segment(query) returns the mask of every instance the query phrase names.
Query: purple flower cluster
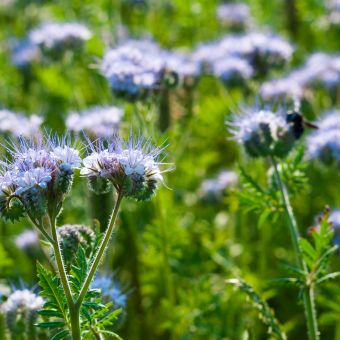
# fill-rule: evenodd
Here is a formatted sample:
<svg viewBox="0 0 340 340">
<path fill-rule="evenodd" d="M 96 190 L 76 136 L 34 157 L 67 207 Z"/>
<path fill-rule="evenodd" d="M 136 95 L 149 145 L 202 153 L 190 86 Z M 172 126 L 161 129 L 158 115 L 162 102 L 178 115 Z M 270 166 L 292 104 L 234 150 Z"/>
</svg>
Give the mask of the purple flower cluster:
<svg viewBox="0 0 340 340">
<path fill-rule="evenodd" d="M 131 135 L 127 142 L 117 139 L 110 143 L 103 141 L 90 144 L 90 153 L 83 161 L 83 166 L 81 169 L 81 175 L 88 177 L 90 186 L 97 192 L 106 191 L 111 183 L 119 193 L 120 191 L 124 196 L 133 198 L 139 200 L 149 199 L 155 192 L 158 182 L 163 182 L 162 172 L 159 167 L 164 163 L 158 161 L 160 154 L 165 149 L 156 148 L 152 147 L 150 143 L 141 138 L 135 139 Z"/>
<path fill-rule="evenodd" d="M 206 200 L 218 200 L 222 197 L 224 192 L 227 188 L 235 186 L 238 180 L 238 175 L 234 171 L 230 171 L 224 170 L 219 173 L 216 178 L 212 179 L 208 179 L 203 181 L 199 189 L 199 196 Z"/>
<path fill-rule="evenodd" d="M 323 53 L 316 53 L 311 55 L 303 66 L 295 70 L 294 70 L 284 77 L 268 81 L 263 84 L 260 90 L 261 96 L 266 99 L 285 98 L 300 98 L 306 96 L 308 93 L 308 89 L 316 85 L 321 84 L 328 88 L 332 88 L 336 86 L 340 83 L 340 55 L 331 55 Z"/>
<path fill-rule="evenodd" d="M 120 284 L 115 280 L 114 275 L 97 274 L 91 284 L 91 289 L 100 289 L 102 294 L 103 294 L 104 300 L 109 300 L 106 302 L 113 302 L 115 306 L 120 307 L 125 307 L 127 299 L 127 294 L 123 293 Z"/>
<path fill-rule="evenodd" d="M 34 115 L 27 117 L 21 114 L 17 113 L 4 109 L 0 110 L 0 131 L 3 132 L 9 133 L 17 137 L 22 136 L 28 137 L 36 135 L 39 131 L 40 126 L 43 120 L 40 116 Z"/>
<path fill-rule="evenodd" d="M 249 24 L 251 20 L 249 6 L 245 4 L 239 3 L 223 3 L 217 7 L 216 14 L 217 18 L 222 24 L 232 28 L 238 29 L 242 29 L 246 28 Z"/>
<path fill-rule="evenodd" d="M 101 137 L 106 138 L 114 135 L 118 133 L 119 128 L 120 124 L 123 114 L 123 110 L 120 108 L 112 106 L 102 107 L 93 107 L 79 113 L 77 112 L 73 112 L 68 116 L 66 121 L 66 125 L 69 130 L 73 132 L 78 133 L 85 131 L 87 134 L 96 138 Z"/>
<path fill-rule="evenodd" d="M 210 73 L 222 78 L 225 82 L 227 78 L 226 75 L 229 75 L 231 80 L 238 78 L 246 80 L 252 76 L 260 73 L 264 75 L 270 68 L 282 66 L 286 62 L 290 60 L 293 52 L 292 46 L 281 38 L 273 34 L 257 32 L 251 32 L 246 34 L 228 35 L 219 40 L 198 46 L 194 54 L 194 58 Z"/>
<path fill-rule="evenodd" d="M 30 32 L 28 37 L 29 41 L 38 46 L 42 47 L 43 49 L 50 50 L 68 47 L 76 47 L 86 41 L 90 39 L 92 34 L 84 25 L 77 23 L 49 23 L 47 22 L 38 27 L 34 29 Z"/>
<path fill-rule="evenodd" d="M 306 143 L 307 143 L 307 148 L 308 154 L 311 159 L 318 159 L 327 164 L 336 162 L 334 163 L 340 164 L 340 110 L 335 110 L 325 115 L 325 117 L 317 124 L 319 128 L 314 132 L 308 136 Z"/>
<path fill-rule="evenodd" d="M 340 23 L 340 1 L 338 0 L 329 0 L 326 2 L 328 13 L 328 18 L 327 18 L 330 23 L 334 25 L 339 25 Z"/>
<path fill-rule="evenodd" d="M 199 65 L 189 58 L 191 57 L 180 53 L 163 50 L 152 41 L 142 40 L 138 41 L 134 40 L 128 40 L 115 48 L 108 50 L 103 59 L 101 66 L 101 70 L 103 74 L 108 80 L 113 93 L 118 96 L 131 100 L 142 99 L 158 90 L 164 85 L 167 75 L 174 73 L 176 77 L 182 78 L 191 77 L 196 77 L 199 72 Z"/>
<path fill-rule="evenodd" d="M 42 53 L 50 55 L 48 56 L 56 55 L 68 49 L 76 49 L 81 46 L 86 41 L 90 39 L 92 35 L 88 28 L 81 24 L 77 23 L 62 23 L 46 22 L 29 32 L 27 38 L 20 40 L 11 43 L 12 59 L 13 64 L 19 67 L 25 67 L 33 63 L 42 59 Z"/>
<path fill-rule="evenodd" d="M 41 138 L 36 142 L 20 138 L 18 143 L 14 142 L 8 149 L 11 154 L 11 158 L 7 163 L 3 163 L 1 172 L 0 181 L 1 194 L 0 195 L 0 212 L 4 218 L 13 219 L 17 217 L 19 208 L 21 207 L 31 217 L 38 220 L 48 211 L 58 214 L 61 208 L 61 203 L 65 194 L 69 191 L 72 182 L 74 169 L 80 167 L 81 161 L 78 150 L 70 146 L 69 141 L 65 138 L 50 138 L 45 139 Z M 15 203 L 19 203 L 20 206 L 13 203 L 13 198 Z"/>
</svg>

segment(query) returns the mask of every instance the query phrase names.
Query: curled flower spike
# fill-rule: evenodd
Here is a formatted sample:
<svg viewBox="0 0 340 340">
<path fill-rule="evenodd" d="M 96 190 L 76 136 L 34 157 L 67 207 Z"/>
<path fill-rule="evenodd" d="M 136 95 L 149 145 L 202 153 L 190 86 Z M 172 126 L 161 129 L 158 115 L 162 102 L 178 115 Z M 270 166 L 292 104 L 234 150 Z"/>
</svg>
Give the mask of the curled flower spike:
<svg viewBox="0 0 340 340">
<path fill-rule="evenodd" d="M 78 150 L 70 145 L 70 141 L 66 138 L 59 138 L 52 136 L 48 136 L 34 141 L 28 139 L 20 138 L 17 143 L 13 141 L 8 150 L 11 156 L 7 163 L 3 163 L 0 179 L 1 192 L 0 193 L 0 214 L 5 218 L 13 220 L 22 216 L 23 212 L 26 212 L 34 222 L 39 221 L 48 211 L 57 215 L 60 211 L 62 202 L 66 193 L 69 191 L 72 183 L 74 169 L 80 167 L 81 161 Z"/>
<path fill-rule="evenodd" d="M 275 156 L 282 158 L 286 156 L 292 148 L 295 141 L 295 138 L 291 127 L 287 122 L 285 117 L 281 111 L 275 113 L 268 110 L 259 110 L 261 111 L 249 112 L 237 118 L 231 123 L 229 123 L 229 130 L 237 141 L 244 146 L 246 151 L 250 156 L 257 157 Z"/>
<path fill-rule="evenodd" d="M 134 139 L 131 135 L 127 142 L 117 138 L 110 142 L 102 141 L 90 144 L 91 153 L 83 160 L 83 166 L 81 170 L 81 174 L 89 178 L 92 188 L 95 190 L 102 187 L 106 187 L 109 182 L 115 187 L 117 191 L 121 192 L 127 197 L 134 198 L 138 200 L 145 200 L 150 198 L 156 190 L 158 183 L 163 181 L 162 173 L 169 170 L 161 170 L 160 167 L 163 163 L 158 161 L 160 155 L 165 148 L 155 148 L 147 141 L 142 138 Z"/>
<path fill-rule="evenodd" d="M 87 256 L 89 256 L 93 250 L 93 246 L 95 241 L 95 233 L 91 228 L 84 225 L 69 224 L 61 226 L 57 229 L 60 241 L 60 244 L 63 256 L 64 263 L 69 270 L 73 261 L 77 253 L 78 247 L 83 247 L 84 250 Z"/>
</svg>

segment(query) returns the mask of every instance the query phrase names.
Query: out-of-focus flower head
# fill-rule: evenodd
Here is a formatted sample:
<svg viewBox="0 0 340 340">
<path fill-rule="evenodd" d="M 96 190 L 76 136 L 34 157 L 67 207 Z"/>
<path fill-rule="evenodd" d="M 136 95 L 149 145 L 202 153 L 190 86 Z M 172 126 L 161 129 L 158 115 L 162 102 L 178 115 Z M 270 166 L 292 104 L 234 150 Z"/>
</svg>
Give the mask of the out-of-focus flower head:
<svg viewBox="0 0 340 340">
<path fill-rule="evenodd" d="M 159 182 L 163 182 L 163 178 L 162 173 L 170 169 L 162 170 L 159 167 L 165 163 L 159 161 L 160 154 L 164 151 L 164 148 L 153 147 L 150 142 L 140 137 L 135 139 L 131 134 L 127 142 L 117 138 L 110 142 L 102 141 L 90 143 L 90 153 L 83 161 L 83 166 L 81 170 L 81 174 L 89 178 L 90 187 L 95 191 L 99 188 L 107 188 L 107 183 L 111 183 L 117 191 L 122 193 L 127 197 L 133 198 L 137 200 L 145 200 L 150 198 L 155 192 Z"/>
<path fill-rule="evenodd" d="M 327 164 L 335 163 L 340 164 L 340 112 L 334 110 L 328 114 L 321 120 L 317 124 L 319 128 L 314 132 L 310 134 L 306 140 L 308 156 L 312 159 L 318 159 Z"/>
<path fill-rule="evenodd" d="M 21 217 L 20 210 L 27 213 L 29 217 L 38 220 L 44 216 L 47 211 L 53 211 L 58 214 L 61 208 L 61 203 L 72 185 L 74 169 L 79 167 L 81 163 L 79 152 L 72 146 L 69 138 L 61 138 L 54 136 L 48 136 L 46 137 L 36 138 L 35 140 L 20 138 L 12 143 L 8 148 L 10 156 L 7 162 L 3 162 L 1 171 L 0 182 L 1 187 L 0 200 L 0 213 L 4 218 L 13 219 L 16 217 Z"/>
<path fill-rule="evenodd" d="M 231 28 L 239 30 L 244 29 L 248 26 L 251 20 L 249 6 L 245 4 L 239 3 L 223 3 L 218 6 L 216 10 L 216 15 L 218 19 L 221 24 Z"/>
<path fill-rule="evenodd" d="M 224 170 L 219 173 L 216 178 L 212 179 L 207 179 L 202 182 L 198 192 L 200 197 L 204 200 L 213 201 L 217 201 L 221 199 L 225 190 L 236 185 L 238 180 L 238 175 L 234 171 L 230 171 Z"/>
<path fill-rule="evenodd" d="M 30 65 L 35 62 L 39 61 L 41 57 L 41 52 L 38 46 L 30 41 L 31 40 L 20 40 L 11 44 L 12 57 L 12 61 L 14 65 L 18 66 L 23 68 Z"/>
<path fill-rule="evenodd" d="M 52 51 L 70 49 L 76 48 L 82 45 L 86 41 L 90 39 L 92 35 L 86 26 L 79 23 L 72 22 L 66 23 L 46 22 L 31 31 L 28 38 L 31 43 L 35 45 L 39 46 L 44 50 L 48 51 Z"/>
<path fill-rule="evenodd" d="M 66 121 L 66 125 L 69 130 L 75 132 L 75 133 L 86 132 L 87 134 L 96 138 L 103 137 L 103 138 L 112 136 L 118 133 L 123 113 L 123 109 L 113 106 L 102 107 L 93 107 L 79 113 L 77 112 L 72 112 L 68 117 Z"/>
<path fill-rule="evenodd" d="M 333 241 L 336 245 L 340 246 L 340 209 L 334 209 L 336 210 L 332 210 L 329 216 L 329 220 L 332 224 L 332 229 L 333 227 L 334 233 Z"/>
<path fill-rule="evenodd" d="M 292 148 L 295 141 L 294 133 L 293 132 L 285 117 L 283 110 L 280 108 L 275 112 L 268 110 L 249 110 L 240 116 L 236 116 L 233 122 L 227 123 L 229 126 L 229 130 L 232 134 L 234 139 L 244 146 L 246 151 L 250 156 L 257 157 L 276 156 L 282 158 L 286 156 Z"/>
<path fill-rule="evenodd" d="M 199 45 L 193 55 L 194 59 L 202 64 L 202 68 L 209 73 L 213 71 L 215 64 L 222 63 L 230 58 L 238 58 L 242 59 L 250 65 L 253 69 L 253 74 L 259 74 L 263 76 L 272 68 L 280 67 L 285 63 L 289 61 L 293 52 L 293 47 L 279 36 L 270 33 L 254 32 L 243 34 L 226 35 L 219 40 Z"/>
<path fill-rule="evenodd" d="M 262 97 L 266 99 L 287 98 L 300 98 L 305 96 L 308 94 L 308 90 L 316 86 L 321 85 L 327 88 L 335 88 L 340 82 L 340 57 L 336 55 L 331 55 L 323 53 L 316 53 L 311 55 L 303 66 L 291 72 L 283 78 L 274 79 L 264 83 L 261 87 L 260 92 Z"/>
<path fill-rule="evenodd" d="M 244 84 L 246 80 L 250 79 L 253 74 L 253 69 L 248 62 L 244 59 L 236 57 L 228 57 L 230 58 L 221 59 L 217 60 L 213 65 L 213 72 L 216 77 L 220 78 L 222 82 L 226 85 L 237 85 Z"/>
<path fill-rule="evenodd" d="M 339 25 L 340 23 L 340 1 L 338 0 L 328 0 L 326 3 L 327 8 L 328 12 L 328 16 L 327 18 L 330 23 L 334 25 Z"/>
<path fill-rule="evenodd" d="M 123 292 L 121 286 L 115 278 L 113 274 L 110 275 L 98 273 L 91 284 L 91 289 L 100 289 L 102 293 L 105 302 L 113 302 L 115 307 L 125 307 L 127 300 L 127 294 Z"/>
<path fill-rule="evenodd" d="M 36 231 L 34 230 L 29 229 L 24 231 L 15 238 L 15 243 L 18 248 L 28 253 L 29 254 L 37 253 L 37 249 L 39 249 L 39 237 Z"/>
<path fill-rule="evenodd" d="M 155 43 L 149 40 L 127 40 L 116 47 L 107 51 L 103 59 L 101 66 L 102 73 L 108 80 L 114 94 L 125 99 L 133 101 L 143 99 L 167 86 L 171 87 L 177 84 L 179 79 L 183 84 L 188 84 L 187 78 L 198 78 L 200 71 L 200 66 L 198 62 L 193 59 L 191 55 L 180 52 L 163 50 Z"/>
<path fill-rule="evenodd" d="M 130 100 L 142 99 L 159 88 L 162 79 L 163 61 L 160 55 L 160 50 L 157 45 L 150 41 L 142 41 L 128 40 L 115 48 L 108 50 L 104 56 L 101 66 L 101 70 L 103 74 L 108 80 L 114 94 L 120 97 Z"/>
<path fill-rule="evenodd" d="M 178 51 L 167 51 L 165 50 L 160 53 L 160 55 L 163 60 L 164 65 L 163 65 L 165 81 L 167 76 L 167 71 L 171 75 L 178 79 L 179 83 L 185 85 L 191 86 L 195 84 L 201 72 L 201 67 L 200 63 L 195 60 L 191 54 L 186 53 Z M 176 81 L 174 85 L 177 85 Z"/>
<path fill-rule="evenodd" d="M 0 110 L 0 131 L 8 133 L 16 137 L 23 136 L 28 137 L 32 137 L 38 133 L 43 120 L 42 118 L 36 115 L 32 115 L 29 117 L 27 117 L 22 114 L 17 113 L 4 109 Z"/>
<path fill-rule="evenodd" d="M 28 289 L 19 289 L 21 290 L 16 290 L 8 296 L 7 300 L 0 305 L 0 311 L 4 314 L 7 328 L 14 339 L 20 333 L 25 332 L 32 333 L 28 331 L 28 330 L 33 328 L 36 320 L 38 316 L 37 311 L 41 309 L 44 303 L 44 300 L 33 292 Z"/>
</svg>

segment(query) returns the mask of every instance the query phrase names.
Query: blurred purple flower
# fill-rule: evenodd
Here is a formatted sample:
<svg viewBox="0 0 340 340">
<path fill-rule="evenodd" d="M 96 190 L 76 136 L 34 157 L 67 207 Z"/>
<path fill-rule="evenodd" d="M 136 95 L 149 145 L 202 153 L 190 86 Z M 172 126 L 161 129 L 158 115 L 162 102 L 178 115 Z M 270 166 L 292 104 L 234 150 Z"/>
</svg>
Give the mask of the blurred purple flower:
<svg viewBox="0 0 340 340">
<path fill-rule="evenodd" d="M 96 137 L 109 137 L 114 135 L 118 133 L 119 128 L 120 124 L 123 114 L 123 110 L 120 108 L 112 106 L 105 107 L 93 107 L 79 113 L 77 112 L 72 112 L 68 117 L 66 121 L 66 125 L 69 130 L 78 133 L 84 131 L 90 135 Z"/>
</svg>

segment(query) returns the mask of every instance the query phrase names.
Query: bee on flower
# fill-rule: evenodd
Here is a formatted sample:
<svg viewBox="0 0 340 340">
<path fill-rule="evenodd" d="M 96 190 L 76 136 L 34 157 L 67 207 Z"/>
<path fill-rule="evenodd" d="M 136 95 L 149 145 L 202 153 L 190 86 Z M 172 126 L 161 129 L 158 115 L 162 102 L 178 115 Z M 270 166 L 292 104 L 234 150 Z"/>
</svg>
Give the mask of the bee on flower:
<svg viewBox="0 0 340 340">
<path fill-rule="evenodd" d="M 244 146 L 245 149 L 248 154 L 253 157 L 260 157 L 275 156 L 280 158 L 284 158 L 289 153 L 293 146 L 296 139 L 292 125 L 288 123 L 285 115 L 282 109 L 280 109 L 276 112 L 268 110 L 259 110 L 249 111 L 235 118 L 233 122 L 227 123 L 229 126 L 229 131 L 233 136 L 234 139 Z"/>
</svg>

